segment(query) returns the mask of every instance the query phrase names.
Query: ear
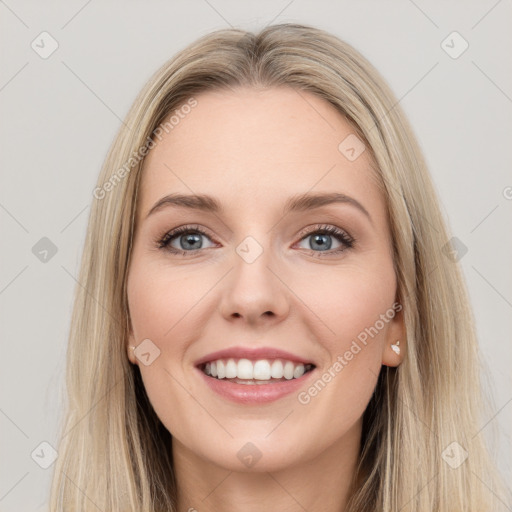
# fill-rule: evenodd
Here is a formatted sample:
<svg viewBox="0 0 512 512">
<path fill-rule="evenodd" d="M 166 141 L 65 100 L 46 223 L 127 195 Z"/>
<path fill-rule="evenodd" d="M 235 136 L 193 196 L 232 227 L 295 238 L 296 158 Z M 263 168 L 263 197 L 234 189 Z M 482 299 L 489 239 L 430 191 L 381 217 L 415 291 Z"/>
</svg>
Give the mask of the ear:
<svg viewBox="0 0 512 512">
<path fill-rule="evenodd" d="M 137 359 L 134 353 L 133 347 L 137 346 L 136 345 L 135 339 L 133 331 L 130 320 L 128 320 L 128 328 L 129 328 L 126 348 L 129 361 L 133 364 L 138 364 Z"/>
<path fill-rule="evenodd" d="M 407 347 L 406 338 L 406 332 L 404 318 L 404 313 L 402 305 L 397 301 L 393 309 L 395 313 L 393 317 L 389 322 L 382 354 L 382 364 L 386 366 L 395 367 L 400 365 L 404 359 Z M 399 354 L 395 353 L 399 350 Z M 392 346 L 392 345 L 394 345 L 395 351 Z"/>
</svg>

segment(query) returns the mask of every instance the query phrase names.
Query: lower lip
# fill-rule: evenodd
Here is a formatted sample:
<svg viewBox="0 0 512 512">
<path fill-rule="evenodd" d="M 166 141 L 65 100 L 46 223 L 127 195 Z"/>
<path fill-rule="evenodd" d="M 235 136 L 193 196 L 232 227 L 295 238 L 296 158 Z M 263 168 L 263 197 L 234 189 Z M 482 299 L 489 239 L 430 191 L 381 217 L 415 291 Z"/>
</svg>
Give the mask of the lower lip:
<svg viewBox="0 0 512 512">
<path fill-rule="evenodd" d="M 223 379 L 219 379 L 207 376 L 202 370 L 196 368 L 207 385 L 215 392 L 223 397 L 235 402 L 243 404 L 258 404 L 272 402 L 284 397 L 292 393 L 299 391 L 314 372 L 314 369 L 306 373 L 299 378 L 268 384 L 237 384 Z"/>
</svg>

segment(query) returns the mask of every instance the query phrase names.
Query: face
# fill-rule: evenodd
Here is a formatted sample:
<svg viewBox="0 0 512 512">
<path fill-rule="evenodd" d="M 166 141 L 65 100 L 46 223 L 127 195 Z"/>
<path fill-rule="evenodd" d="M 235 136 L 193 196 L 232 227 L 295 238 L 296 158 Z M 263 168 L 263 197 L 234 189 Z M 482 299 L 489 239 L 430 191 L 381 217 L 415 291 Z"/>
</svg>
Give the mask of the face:
<svg viewBox="0 0 512 512">
<path fill-rule="evenodd" d="M 172 435 L 176 448 L 202 460 L 233 471 L 272 471 L 313 459 L 327 450 L 354 443 L 360 433 L 362 416 L 372 394 L 382 365 L 397 366 L 403 358 L 403 316 L 396 301 L 397 288 L 385 202 L 372 176 L 368 149 L 363 151 L 351 125 L 328 103 L 313 94 L 283 88 L 260 91 L 243 87 L 234 91 L 211 91 L 196 96 L 197 105 L 150 151 L 146 159 L 139 192 L 135 236 L 127 286 L 131 327 L 129 359 L 140 367 L 144 385 L 155 412 Z M 209 201 L 176 200 L 193 194 L 211 196 Z M 400 356 L 390 346 L 402 339 Z M 306 195 L 318 196 L 316 200 L 296 200 Z"/>
</svg>

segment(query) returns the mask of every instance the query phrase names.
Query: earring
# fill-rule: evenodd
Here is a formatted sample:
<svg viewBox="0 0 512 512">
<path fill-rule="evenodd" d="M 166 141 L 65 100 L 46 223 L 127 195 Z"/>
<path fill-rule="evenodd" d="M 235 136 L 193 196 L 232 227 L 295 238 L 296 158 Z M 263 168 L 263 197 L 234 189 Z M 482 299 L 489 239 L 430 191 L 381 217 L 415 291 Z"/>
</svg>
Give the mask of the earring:
<svg viewBox="0 0 512 512">
<path fill-rule="evenodd" d="M 137 347 L 133 346 L 128 347 L 133 350 L 135 350 L 135 348 Z"/>
<path fill-rule="evenodd" d="M 398 355 L 400 354 L 400 349 L 399 345 L 400 341 L 398 340 L 397 339 L 396 343 L 391 345 L 391 349 Z"/>
</svg>

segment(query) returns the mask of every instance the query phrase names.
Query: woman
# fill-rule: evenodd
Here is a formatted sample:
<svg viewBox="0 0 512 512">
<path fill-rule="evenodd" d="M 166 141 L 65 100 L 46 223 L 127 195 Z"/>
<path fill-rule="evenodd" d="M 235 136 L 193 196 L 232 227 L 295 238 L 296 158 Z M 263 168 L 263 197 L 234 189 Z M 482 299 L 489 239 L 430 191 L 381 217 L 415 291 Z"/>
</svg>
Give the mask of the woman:
<svg viewBox="0 0 512 512">
<path fill-rule="evenodd" d="M 287 24 L 268 27 L 256 35 L 238 30 L 217 31 L 198 40 L 161 68 L 140 93 L 114 142 L 95 190 L 71 329 L 67 380 L 69 405 L 55 469 L 51 510 L 204 511 L 302 510 L 343 511 L 494 511 L 504 504 L 504 494 L 482 440 L 475 331 L 461 272 L 442 250 L 449 238 L 426 167 L 411 131 L 392 93 L 373 67 L 349 45 L 313 27 Z"/>
</svg>

